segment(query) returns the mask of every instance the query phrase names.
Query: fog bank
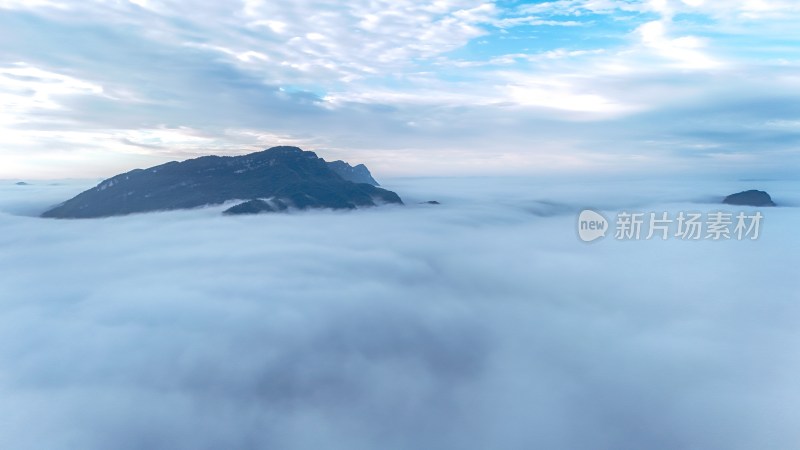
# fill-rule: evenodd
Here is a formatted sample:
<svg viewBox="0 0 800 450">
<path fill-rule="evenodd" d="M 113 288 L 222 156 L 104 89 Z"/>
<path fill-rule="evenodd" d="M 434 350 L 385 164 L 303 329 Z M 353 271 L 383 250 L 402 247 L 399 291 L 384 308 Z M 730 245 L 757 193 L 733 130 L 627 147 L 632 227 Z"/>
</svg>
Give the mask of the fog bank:
<svg viewBox="0 0 800 450">
<path fill-rule="evenodd" d="M 220 207 L 92 220 L 44 220 L 34 215 L 94 183 L 0 185 L 0 415 L 0 447 L 6 449 L 476 449 L 715 449 L 794 448 L 800 440 L 798 428 L 800 317 L 799 244 L 795 230 L 799 218 L 800 184 L 783 181 L 718 181 L 626 182 L 510 179 L 407 179 L 381 180 L 409 205 L 344 212 L 324 211 L 244 217 L 222 217 Z M 717 211 L 714 199 L 750 187 L 766 188 L 783 207 L 766 210 L 761 237 L 755 241 L 601 241 L 588 245 L 577 239 L 575 219 L 581 207 L 599 208 L 610 218 L 618 211 Z M 417 204 L 427 200 L 440 200 L 441 206 Z"/>
</svg>

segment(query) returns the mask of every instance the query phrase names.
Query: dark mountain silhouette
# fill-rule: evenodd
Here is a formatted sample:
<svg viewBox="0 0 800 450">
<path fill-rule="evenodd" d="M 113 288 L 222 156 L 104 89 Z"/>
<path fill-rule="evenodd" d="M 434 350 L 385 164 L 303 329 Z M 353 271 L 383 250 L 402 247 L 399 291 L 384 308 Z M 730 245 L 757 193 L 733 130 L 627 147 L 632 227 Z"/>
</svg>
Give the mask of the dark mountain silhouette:
<svg viewBox="0 0 800 450">
<path fill-rule="evenodd" d="M 276 212 L 288 210 L 288 206 L 282 200 L 274 199 L 269 200 L 255 199 L 234 206 L 224 211 L 223 214 L 228 215 L 258 214 L 265 212 Z"/>
<path fill-rule="evenodd" d="M 312 152 L 293 147 L 275 147 L 264 151 L 236 157 L 207 156 L 180 162 L 171 162 L 147 169 L 137 169 L 111 178 L 44 213 L 42 217 L 59 218 L 94 218 L 153 211 L 182 209 L 223 203 L 232 200 L 271 199 L 276 210 L 282 209 L 278 205 L 303 209 L 310 208 L 350 209 L 362 206 L 374 206 L 381 203 L 402 203 L 400 197 L 393 192 L 369 184 L 347 181 L 330 169 L 327 163 Z M 236 211 L 245 212 L 249 207 L 243 206 Z M 251 204 L 252 210 L 259 204 Z"/>
<path fill-rule="evenodd" d="M 754 206 L 758 207 L 765 206 L 776 206 L 767 192 L 758 190 L 748 190 L 727 196 L 723 201 L 723 203 L 733 205 Z"/>
<path fill-rule="evenodd" d="M 379 186 L 379 184 L 372 176 L 368 169 L 364 164 L 360 164 L 353 166 L 341 160 L 330 162 L 328 162 L 328 167 L 344 179 L 356 183 L 367 183 L 375 186 Z"/>
</svg>

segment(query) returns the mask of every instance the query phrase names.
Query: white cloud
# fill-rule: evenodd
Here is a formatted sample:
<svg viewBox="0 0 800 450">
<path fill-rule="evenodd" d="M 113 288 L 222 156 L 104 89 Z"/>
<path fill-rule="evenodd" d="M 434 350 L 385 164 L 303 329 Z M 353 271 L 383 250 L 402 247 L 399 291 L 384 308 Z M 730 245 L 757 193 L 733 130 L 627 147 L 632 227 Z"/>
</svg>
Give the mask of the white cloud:
<svg viewBox="0 0 800 450">
<path fill-rule="evenodd" d="M 596 14 L 613 14 L 621 12 L 632 13 L 655 12 L 670 18 L 678 12 L 688 12 L 708 14 L 722 20 L 744 19 L 749 21 L 763 19 L 788 19 L 800 12 L 800 8 L 795 1 L 787 0 L 731 0 L 717 1 L 695 0 L 560 0 L 524 5 L 518 9 L 522 12 L 554 16 Z"/>
<path fill-rule="evenodd" d="M 16 112 L 16 117 L 24 117 L 25 114 L 37 109 L 59 109 L 64 107 L 59 103 L 59 97 L 69 95 L 103 95 L 103 87 L 99 85 L 69 76 L 45 70 L 22 63 L 18 63 L 11 66 L 0 67 L 0 90 L 5 90 L 6 94 L 0 91 L 0 110 Z"/>
<path fill-rule="evenodd" d="M 85 161 L 101 144 L 121 156 L 119 162 L 102 170 L 97 165 L 81 175 L 105 175 L 134 167 L 160 152 L 163 159 L 214 152 L 237 152 L 288 141 L 304 143 L 315 150 L 350 151 L 376 161 L 400 151 L 415 153 L 402 159 L 409 174 L 447 166 L 451 161 L 427 158 L 459 149 L 464 160 L 476 163 L 472 170 L 500 166 L 484 162 L 487 145 L 497 161 L 548 160 L 525 145 L 533 138 L 546 139 L 556 161 L 587 158 L 592 146 L 613 147 L 620 154 L 637 155 L 654 140 L 666 148 L 675 142 L 686 143 L 687 158 L 694 145 L 766 149 L 753 157 L 764 158 L 780 146 L 795 148 L 790 132 L 749 136 L 759 142 L 745 142 L 724 110 L 747 111 L 746 124 L 795 119 L 790 110 L 796 85 L 777 63 L 793 60 L 789 50 L 760 40 L 791 36 L 793 3 L 780 1 L 744 2 L 577 0 L 538 3 L 516 6 L 479 0 L 330 2 L 321 0 L 240 2 L 122 1 L 69 2 L 60 11 L 41 3 L 4 1 L 3 24 L 15 40 L 0 44 L 0 67 L 11 68 L 18 60 L 55 77 L 52 86 L 23 77 L 0 77 L 0 122 L 4 124 L 1 176 L 14 176 L 21 167 L 49 174 L 77 167 L 49 157 L 51 147 Z M 168 140 L 173 150 L 139 147 L 138 137 L 169 130 L 202 130 L 208 141 Z M 255 141 L 229 133 L 225 130 L 250 130 Z M 18 20 L 22 14 L 35 18 L 36 27 Z M 134 153 L 148 156 L 144 159 L 128 159 Z M 648 159 L 661 161 L 662 153 Z"/>
<path fill-rule="evenodd" d="M 274 32 L 279 34 L 283 34 L 288 28 L 288 24 L 279 21 L 271 20 L 257 20 L 249 24 L 255 27 L 261 26 L 265 26 Z"/>
<path fill-rule="evenodd" d="M 605 97 L 600 94 L 587 89 L 587 83 L 577 80 L 578 84 L 563 79 L 557 80 L 550 78 L 522 77 L 511 77 L 516 79 L 513 84 L 506 85 L 508 99 L 520 105 L 535 106 L 567 111 L 602 114 L 606 117 L 623 113 L 632 112 L 640 108 L 634 105 L 626 105 Z"/>
<path fill-rule="evenodd" d="M 559 0 L 553 1 L 521 5 L 519 9 L 522 12 L 536 14 L 559 15 L 582 15 L 587 13 L 598 14 L 607 14 L 619 11 L 634 12 L 639 12 L 646 9 L 647 1 L 603 0 Z"/>
<path fill-rule="evenodd" d="M 63 10 L 68 9 L 68 4 L 59 0 L 0 0 L 0 9 L 22 9 L 45 8 L 51 8 Z"/>
<path fill-rule="evenodd" d="M 800 438 L 797 430 L 798 362 L 790 350 L 799 344 L 796 270 L 799 252 L 787 251 L 796 240 L 797 207 L 766 210 L 761 240 L 753 242 L 578 242 L 574 212 L 590 203 L 605 208 L 610 217 L 618 209 L 714 210 L 717 205 L 692 202 L 752 187 L 752 183 L 698 180 L 599 183 L 582 179 L 503 179 L 383 180 L 406 199 L 408 207 L 250 217 L 222 217 L 217 209 L 152 214 L 100 220 L 58 221 L 16 216 L 8 213 L 33 213 L 78 192 L 84 185 L 0 185 L 0 397 L 0 440 L 4 448 L 177 450 L 202 448 L 359 449 L 525 449 L 626 448 L 668 450 L 685 447 L 716 449 L 791 448 Z M 800 203 L 798 183 L 758 182 L 779 201 Z M 432 198 L 444 202 L 437 208 L 415 204 Z"/>
<path fill-rule="evenodd" d="M 648 22 L 637 29 L 644 46 L 655 51 L 660 56 L 674 61 L 680 68 L 693 69 L 709 69 L 718 68 L 722 63 L 707 54 L 703 51 L 705 44 L 703 40 L 694 36 L 685 36 L 677 38 L 668 38 L 667 33 L 667 22 L 662 20 Z"/>
</svg>

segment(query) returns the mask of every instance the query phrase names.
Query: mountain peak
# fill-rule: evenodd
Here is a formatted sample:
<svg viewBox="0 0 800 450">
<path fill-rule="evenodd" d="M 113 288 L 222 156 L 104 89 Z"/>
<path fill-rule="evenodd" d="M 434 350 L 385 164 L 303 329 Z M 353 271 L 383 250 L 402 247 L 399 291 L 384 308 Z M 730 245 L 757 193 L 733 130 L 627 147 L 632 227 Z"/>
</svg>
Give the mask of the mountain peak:
<svg viewBox="0 0 800 450">
<path fill-rule="evenodd" d="M 363 183 L 370 184 L 374 186 L 379 186 L 379 184 L 372 176 L 367 167 L 363 164 L 359 164 L 355 166 L 352 166 L 346 162 L 341 160 L 328 162 L 328 167 L 344 179 L 356 183 Z"/>
<path fill-rule="evenodd" d="M 748 190 L 746 191 L 740 192 L 727 196 L 723 201 L 723 203 L 732 205 L 753 206 L 759 207 L 764 206 L 776 206 L 769 194 L 767 192 L 758 190 Z"/>
<path fill-rule="evenodd" d="M 247 201 L 270 198 L 297 209 L 316 208 L 351 209 L 362 206 L 374 206 L 378 203 L 402 203 L 401 199 L 393 192 L 360 182 L 354 182 L 339 174 L 313 152 L 290 146 L 281 146 L 246 155 L 225 157 L 209 156 L 164 164 L 146 169 L 137 169 L 111 178 L 44 213 L 42 217 L 63 218 L 87 218 L 112 216 L 143 212 L 192 208 L 223 203 L 233 200 Z"/>
</svg>

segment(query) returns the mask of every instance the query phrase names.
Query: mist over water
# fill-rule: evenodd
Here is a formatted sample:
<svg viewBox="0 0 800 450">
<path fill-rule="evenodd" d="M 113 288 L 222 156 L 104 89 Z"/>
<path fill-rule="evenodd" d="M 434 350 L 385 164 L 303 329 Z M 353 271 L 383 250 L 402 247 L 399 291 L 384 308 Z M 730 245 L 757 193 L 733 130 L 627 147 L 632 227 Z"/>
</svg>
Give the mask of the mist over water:
<svg viewBox="0 0 800 450">
<path fill-rule="evenodd" d="M 0 448 L 7 449 L 489 449 L 718 449 L 795 448 L 799 441 L 800 347 L 799 210 L 800 182 L 717 180 L 630 181 L 504 178 L 406 179 L 381 180 L 408 205 L 345 212 L 321 211 L 241 217 L 221 216 L 224 206 L 93 220 L 44 220 L 35 215 L 97 183 L 87 182 L 36 183 L 26 187 L 0 182 L 0 426 Z M 781 207 L 765 209 L 760 239 L 753 241 L 615 241 L 612 236 L 591 244 L 581 243 L 576 234 L 576 213 L 589 206 L 613 218 L 618 211 L 753 211 L 713 203 L 729 193 L 751 188 L 766 189 Z M 440 206 L 418 204 L 438 199 Z"/>
</svg>

